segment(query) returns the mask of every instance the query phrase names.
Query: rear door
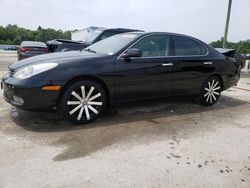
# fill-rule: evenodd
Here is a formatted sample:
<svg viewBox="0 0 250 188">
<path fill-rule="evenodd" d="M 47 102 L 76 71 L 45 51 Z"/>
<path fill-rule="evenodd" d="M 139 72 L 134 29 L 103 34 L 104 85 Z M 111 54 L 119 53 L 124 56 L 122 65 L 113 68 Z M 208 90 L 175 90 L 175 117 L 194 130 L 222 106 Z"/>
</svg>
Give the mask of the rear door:
<svg viewBox="0 0 250 188">
<path fill-rule="evenodd" d="M 185 36 L 177 35 L 171 35 L 171 43 L 174 49 L 173 54 L 172 61 L 178 70 L 174 73 L 173 80 L 173 94 L 188 94 L 193 93 L 198 91 L 201 85 L 207 77 L 210 74 L 215 71 L 215 66 L 211 60 L 209 60 L 208 55 L 209 51 L 202 43 L 197 40 Z"/>
<path fill-rule="evenodd" d="M 137 42 L 129 48 L 136 48 L 142 50 L 142 56 L 137 58 L 123 59 L 125 58 L 118 58 L 115 67 L 116 77 L 115 81 L 117 101 L 124 101 L 158 97 L 161 96 L 166 96 L 170 94 L 171 86 L 171 80 L 172 76 L 171 73 L 176 71 L 176 69 L 169 59 L 168 55 L 170 54 L 169 36 L 165 34 L 159 34 L 147 36 Z"/>
</svg>

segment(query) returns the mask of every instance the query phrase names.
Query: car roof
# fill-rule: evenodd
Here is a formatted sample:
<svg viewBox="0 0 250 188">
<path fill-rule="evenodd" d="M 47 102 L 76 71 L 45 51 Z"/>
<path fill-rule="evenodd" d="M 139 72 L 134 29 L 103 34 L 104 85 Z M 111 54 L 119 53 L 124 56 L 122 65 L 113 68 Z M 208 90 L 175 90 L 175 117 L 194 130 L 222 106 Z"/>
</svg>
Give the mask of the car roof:
<svg viewBox="0 0 250 188">
<path fill-rule="evenodd" d="M 143 30 L 134 29 L 120 28 L 107 28 L 109 29 L 104 29 L 104 31 L 110 31 L 123 32 L 131 32 L 138 31 L 143 32 Z"/>
<path fill-rule="evenodd" d="M 135 33 L 142 34 L 142 36 L 153 35 L 162 34 L 173 35 L 180 36 L 192 39 L 200 42 L 204 44 L 206 44 L 205 42 L 201 41 L 201 40 L 191 36 L 183 34 L 170 32 L 149 32 L 139 31 L 136 31 L 132 32 L 127 32 L 130 33 Z"/>
<path fill-rule="evenodd" d="M 24 41 L 21 43 L 21 47 L 27 46 L 32 47 L 42 47 L 47 48 L 47 46 L 44 42 L 36 41 Z"/>
<path fill-rule="evenodd" d="M 191 38 L 195 38 L 194 37 L 183 34 L 170 32 L 160 32 L 156 31 L 152 32 L 145 32 L 141 31 L 143 32 L 139 31 L 134 33 L 143 33 L 144 35 L 157 34 L 161 34 L 174 35 L 187 37 Z"/>
</svg>

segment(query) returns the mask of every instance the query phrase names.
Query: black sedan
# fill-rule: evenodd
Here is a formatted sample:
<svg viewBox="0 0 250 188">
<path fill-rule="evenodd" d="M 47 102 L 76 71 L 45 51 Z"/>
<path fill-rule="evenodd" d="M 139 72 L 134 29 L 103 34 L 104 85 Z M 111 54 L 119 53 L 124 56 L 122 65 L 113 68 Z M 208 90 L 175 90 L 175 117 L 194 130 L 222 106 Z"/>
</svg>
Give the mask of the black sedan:
<svg viewBox="0 0 250 188">
<path fill-rule="evenodd" d="M 2 82 L 5 100 L 14 106 L 29 110 L 41 110 L 56 108 L 63 114 L 65 118 L 77 124 L 86 123 L 90 122 L 98 118 L 107 106 L 123 102 L 162 97 L 173 95 L 192 95 L 197 96 L 200 103 L 207 106 L 212 105 L 218 100 L 222 91 L 237 84 L 240 77 L 240 66 L 237 62 L 225 56 L 207 44 L 195 38 L 183 35 L 170 33 L 155 33 L 134 32 L 116 35 L 96 43 L 81 51 L 57 53 L 33 57 L 13 64 L 9 66 L 9 72 L 3 76 Z"/>
</svg>

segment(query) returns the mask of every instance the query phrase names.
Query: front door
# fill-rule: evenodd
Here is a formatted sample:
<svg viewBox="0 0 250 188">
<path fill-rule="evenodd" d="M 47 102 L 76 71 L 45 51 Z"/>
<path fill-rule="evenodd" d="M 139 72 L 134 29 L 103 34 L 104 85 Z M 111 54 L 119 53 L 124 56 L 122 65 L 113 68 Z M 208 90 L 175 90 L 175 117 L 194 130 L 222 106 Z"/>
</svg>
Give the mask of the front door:
<svg viewBox="0 0 250 188">
<path fill-rule="evenodd" d="M 169 43 L 169 39 L 168 35 L 164 34 L 159 35 L 153 35 L 147 36 L 137 42 L 129 48 L 136 48 L 142 50 L 142 56 L 137 58 L 118 58 L 115 67 L 116 76 L 115 80 L 116 96 L 117 103 L 118 102 L 133 100 L 137 100 L 149 98 L 153 98 L 161 96 L 166 96 L 170 94 L 171 86 L 171 73 L 175 71 L 176 69 L 173 63 L 169 60 L 168 56 L 170 52 Z"/>
</svg>

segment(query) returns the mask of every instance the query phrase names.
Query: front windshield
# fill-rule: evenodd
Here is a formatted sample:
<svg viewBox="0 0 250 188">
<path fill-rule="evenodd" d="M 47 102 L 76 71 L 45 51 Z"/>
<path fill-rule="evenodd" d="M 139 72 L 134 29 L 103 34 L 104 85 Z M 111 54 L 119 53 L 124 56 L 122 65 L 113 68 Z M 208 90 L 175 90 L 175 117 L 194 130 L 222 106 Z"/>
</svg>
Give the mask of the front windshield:
<svg viewBox="0 0 250 188">
<path fill-rule="evenodd" d="M 110 55 L 112 55 L 118 52 L 119 51 L 142 34 L 138 33 L 125 33 L 123 34 L 118 34 L 100 41 L 91 45 L 84 50 L 85 51 L 96 53 L 104 53 Z"/>
</svg>

